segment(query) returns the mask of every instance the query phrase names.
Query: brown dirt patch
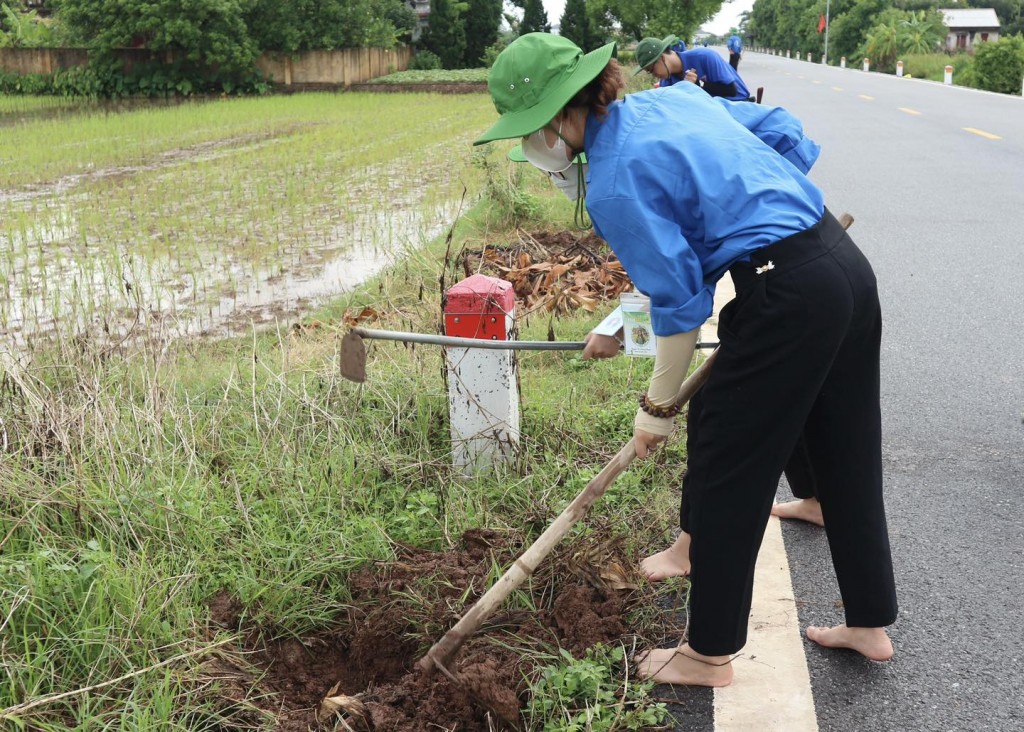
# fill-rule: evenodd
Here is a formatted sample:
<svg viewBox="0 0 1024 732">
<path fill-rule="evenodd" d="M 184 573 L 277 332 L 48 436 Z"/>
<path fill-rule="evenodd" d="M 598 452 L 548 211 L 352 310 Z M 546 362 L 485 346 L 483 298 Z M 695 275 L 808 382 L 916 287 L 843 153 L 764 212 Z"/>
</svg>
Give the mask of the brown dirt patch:
<svg viewBox="0 0 1024 732">
<path fill-rule="evenodd" d="M 581 309 L 593 313 L 602 301 L 617 299 L 622 292 L 633 290 L 633 284 L 615 254 L 610 251 L 606 242 L 592 232 L 580 234 L 564 231 L 520 232 L 519 242 L 501 245 L 489 245 L 477 250 L 467 250 L 461 254 L 460 262 L 467 277 L 476 272 L 502 278 L 512 283 L 518 299 L 527 311 L 542 310 L 555 313 L 566 313 Z"/>
<path fill-rule="evenodd" d="M 486 590 L 496 564 L 506 568 L 525 547 L 518 537 L 487 530 L 467 531 L 455 547 L 444 552 L 402 547 L 395 561 L 366 567 L 349 577 L 352 602 L 333 628 L 312 637 L 268 639 L 269 630 L 245 626 L 242 604 L 224 592 L 210 600 L 211 625 L 241 631 L 245 641 L 243 653 L 230 663 L 220 658 L 207 672 L 218 679 L 224 707 L 231 710 L 246 705 L 274 718 L 281 732 L 336 728 L 337 714 L 318 715 L 325 696 L 352 697 L 363 705 L 364 714 L 343 717 L 351 729 L 374 732 L 422 732 L 452 728 L 469 732 L 517 728 L 527 689 L 526 679 L 534 672 L 531 650 L 565 648 L 578 656 L 597 643 L 613 644 L 626 634 L 625 615 L 637 600 L 632 574 L 617 542 L 589 536 L 555 552 L 525 586 L 538 610 L 502 608 L 464 646 L 448 668 L 454 680 L 439 672 L 427 678 L 413 667 L 429 645 L 440 638 Z"/>
</svg>

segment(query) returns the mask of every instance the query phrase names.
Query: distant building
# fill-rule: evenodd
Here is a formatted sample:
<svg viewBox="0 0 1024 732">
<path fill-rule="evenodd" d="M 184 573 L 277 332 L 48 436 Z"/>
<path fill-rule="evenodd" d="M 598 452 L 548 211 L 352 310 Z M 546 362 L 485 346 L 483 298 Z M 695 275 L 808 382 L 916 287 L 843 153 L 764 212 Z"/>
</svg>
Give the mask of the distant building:
<svg viewBox="0 0 1024 732">
<path fill-rule="evenodd" d="M 945 46 L 947 51 L 971 51 L 977 43 L 999 40 L 1000 23 L 994 9 L 990 8 L 971 8 L 967 9 L 939 9 L 948 30 Z"/>
<path fill-rule="evenodd" d="M 418 19 L 418 27 L 412 32 L 412 41 L 418 41 L 423 31 L 427 28 L 430 11 L 430 0 L 407 0 L 407 4 L 416 12 Z"/>
</svg>

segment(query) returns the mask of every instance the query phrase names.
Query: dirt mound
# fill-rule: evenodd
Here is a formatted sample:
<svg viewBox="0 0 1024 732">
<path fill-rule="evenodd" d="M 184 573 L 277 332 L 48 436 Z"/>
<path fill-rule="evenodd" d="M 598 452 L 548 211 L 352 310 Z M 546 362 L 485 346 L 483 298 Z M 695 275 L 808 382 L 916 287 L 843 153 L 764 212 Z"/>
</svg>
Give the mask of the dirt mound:
<svg viewBox="0 0 1024 732">
<path fill-rule="evenodd" d="M 597 643 L 612 644 L 626 633 L 624 615 L 636 599 L 617 543 L 593 537 L 576 542 L 549 559 L 526 586 L 536 610 L 500 609 L 463 648 L 448 668 L 427 678 L 413 667 L 429 645 L 441 637 L 490 585 L 495 566 L 507 567 L 524 548 L 516 536 L 481 530 L 466 532 L 456 548 L 441 552 L 402 547 L 396 561 L 367 567 L 349 577 L 352 601 L 336 630 L 313 637 L 264 641 L 265 629 L 243 627 L 241 604 L 223 592 L 210 602 L 211 624 L 241 631 L 246 639 L 246 668 L 217 669 L 227 707 L 244 702 L 273 715 L 283 732 L 336 728 L 339 707 L 358 711 L 341 716 L 351 729 L 372 732 L 424 732 L 437 729 L 486 730 L 517 729 L 533 662 L 527 650 L 565 648 L 577 656 Z M 594 567 L 595 560 L 608 563 Z"/>
<path fill-rule="evenodd" d="M 499 246 L 489 245 L 480 250 L 472 250 L 462 253 L 461 262 L 466 277 L 478 272 L 502 278 L 512 283 L 517 296 L 527 310 L 543 309 L 557 313 L 567 313 L 579 309 L 592 312 L 604 301 L 618 298 L 622 292 L 632 290 L 633 285 L 618 259 L 601 238 L 591 232 L 582 235 L 567 231 L 541 232 L 520 232 L 520 242 Z"/>
</svg>

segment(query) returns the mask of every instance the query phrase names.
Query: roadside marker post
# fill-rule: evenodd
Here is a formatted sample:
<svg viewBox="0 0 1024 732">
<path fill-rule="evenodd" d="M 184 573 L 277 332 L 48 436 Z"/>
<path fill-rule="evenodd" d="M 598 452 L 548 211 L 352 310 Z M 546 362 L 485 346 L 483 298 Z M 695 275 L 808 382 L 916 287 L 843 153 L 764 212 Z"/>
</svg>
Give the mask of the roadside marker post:
<svg viewBox="0 0 1024 732">
<path fill-rule="evenodd" d="M 518 448 L 520 433 L 520 401 L 516 355 L 514 350 L 488 350 L 477 348 L 447 347 L 445 351 L 453 466 L 465 475 L 477 474 L 511 458 Z M 515 294 L 511 282 L 476 274 L 454 285 L 447 290 L 444 311 L 445 334 L 449 336 L 500 341 L 512 340 L 515 322 Z"/>
<path fill-rule="evenodd" d="M 868 58 L 864 58 L 863 63 L 863 71 L 868 73 L 869 69 L 870 63 Z"/>
<path fill-rule="evenodd" d="M 896 68 L 896 76 L 902 79 L 904 71 L 904 62 L 901 60 L 897 61 Z"/>
<path fill-rule="evenodd" d="M 953 71 L 953 65 L 946 65 L 944 72 L 944 85 L 952 85 Z"/>
<path fill-rule="evenodd" d="M 840 62 L 840 67 L 844 69 L 846 68 L 846 66 L 847 60 L 845 56 L 842 56 Z"/>
</svg>

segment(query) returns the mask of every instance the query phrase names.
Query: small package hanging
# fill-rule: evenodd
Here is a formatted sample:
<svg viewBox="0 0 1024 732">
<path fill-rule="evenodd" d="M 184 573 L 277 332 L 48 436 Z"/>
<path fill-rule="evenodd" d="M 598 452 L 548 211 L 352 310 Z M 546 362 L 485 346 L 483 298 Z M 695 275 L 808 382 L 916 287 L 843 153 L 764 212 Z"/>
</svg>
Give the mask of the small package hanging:
<svg viewBox="0 0 1024 732">
<path fill-rule="evenodd" d="M 620 295 L 620 304 L 622 315 L 623 339 L 625 356 L 654 356 L 656 352 L 655 337 L 651 324 L 649 298 L 637 292 L 625 292 Z"/>
</svg>

